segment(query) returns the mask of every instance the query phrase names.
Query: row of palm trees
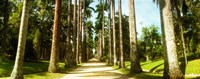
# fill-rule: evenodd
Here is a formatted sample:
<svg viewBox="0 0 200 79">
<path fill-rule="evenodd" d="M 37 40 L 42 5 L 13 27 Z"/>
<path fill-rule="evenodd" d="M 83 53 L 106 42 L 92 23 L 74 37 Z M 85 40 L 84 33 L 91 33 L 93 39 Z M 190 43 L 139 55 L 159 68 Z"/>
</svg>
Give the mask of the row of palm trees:
<svg viewBox="0 0 200 79">
<path fill-rule="evenodd" d="M 173 21 L 172 12 L 172 2 L 169 0 L 157 0 L 160 7 L 162 30 L 163 37 L 164 59 L 165 60 L 164 77 L 162 78 L 169 79 L 173 79 L 180 78 L 180 79 L 184 78 L 179 66 L 178 61 L 176 50 L 175 38 Z M 142 72 L 142 71 L 139 60 L 137 46 L 137 37 L 136 28 L 135 13 L 134 0 L 129 0 L 129 26 L 130 44 L 130 59 L 131 63 L 130 70 L 131 73 L 138 73 Z M 108 64 L 115 65 L 115 66 L 119 63 L 117 63 L 116 44 L 115 25 L 115 0 L 108 0 L 108 17 L 109 21 L 108 24 L 109 36 L 108 34 L 109 59 Z M 119 68 L 122 68 L 126 65 L 124 65 L 123 46 L 122 42 L 123 42 L 122 38 L 122 34 L 121 17 L 121 0 L 118 0 L 119 16 L 119 23 L 120 41 L 119 45 L 120 43 L 120 55 Z M 100 48 L 100 54 L 106 53 L 101 51 L 105 51 L 104 50 L 104 45 L 103 47 L 102 45 L 103 49 Z M 110 7 L 112 10 L 112 18 L 111 18 L 110 14 L 111 12 Z M 101 47 L 101 43 L 100 42 L 100 46 L 98 47 Z M 102 27 L 104 26 L 104 24 L 102 24 Z M 103 28 L 102 29 L 102 31 L 105 29 Z M 111 30 L 112 30 L 112 34 L 111 35 Z M 101 37 L 100 36 L 99 38 L 101 39 Z M 103 39 L 102 44 L 104 41 Z M 104 13 L 104 8 L 103 11 Z M 112 19 L 112 23 L 111 22 Z M 103 38 L 104 38 L 103 36 L 102 37 Z"/>
<path fill-rule="evenodd" d="M 178 63 L 177 55 L 176 50 L 175 39 L 173 22 L 171 6 L 171 0 L 160 0 L 160 4 L 161 20 L 163 37 L 164 57 L 165 62 L 164 63 L 164 78 L 169 79 L 180 79 L 184 78 L 182 73 L 180 70 Z M 20 26 L 20 30 L 19 37 L 17 53 L 16 57 L 15 64 L 13 71 L 11 75 L 11 79 L 23 79 L 23 73 L 22 68 L 24 55 L 24 51 L 26 42 L 26 37 L 28 21 L 29 11 L 29 0 L 24 0 Z M 142 72 L 142 71 L 139 60 L 137 48 L 136 26 L 135 15 L 134 0 L 129 0 L 129 22 L 130 42 L 130 59 L 131 63 L 130 70 L 131 73 L 138 73 Z M 54 73 L 54 72 L 58 72 L 59 64 L 58 66 L 59 54 L 59 31 L 60 17 L 62 0 L 55 0 L 56 3 L 55 6 L 54 24 L 53 33 L 52 45 L 50 62 L 48 71 Z M 75 5 L 74 6 L 74 16 L 73 21 L 74 19 L 73 34 L 74 49 L 72 55 L 73 56 L 75 56 L 76 60 L 76 64 L 81 63 L 82 55 L 82 50 L 80 50 L 82 45 L 82 23 L 82 0 L 79 0 L 78 17 L 78 22 L 77 19 L 76 13 L 77 11 L 77 7 L 76 6 L 77 0 L 74 0 Z M 114 1 L 116 0 L 109 0 L 109 8 L 112 3 L 111 9 L 112 7 L 112 23 L 111 25 L 111 20 L 109 20 L 109 52 L 110 54 L 109 63 L 112 63 L 113 60 L 113 65 L 117 65 L 116 49 L 115 32 L 115 6 Z M 120 61 L 120 67 L 124 67 L 123 51 L 122 47 L 120 47 L 120 52 L 121 56 Z M 119 11 L 121 17 L 121 0 L 119 0 Z M 111 42 L 111 26 L 112 24 L 113 40 L 111 44 Z M 120 31 L 120 43 L 123 43 L 122 42 L 122 31 Z M 108 12 L 109 16 L 108 16 L 110 19 L 110 14 L 111 10 L 109 9 Z M 113 50 L 111 50 L 111 45 L 112 43 L 113 45 Z M 113 56 L 114 58 L 112 59 L 112 55 L 111 51 L 113 52 Z M 69 3 L 71 3 L 71 0 L 69 0 Z M 102 34 L 103 36 L 103 40 L 104 38 L 104 34 Z M 103 23 L 102 21 L 103 25 L 104 27 L 104 21 Z M 120 44 L 120 46 L 124 45 Z M 121 25 L 120 28 L 122 27 Z"/>
<path fill-rule="evenodd" d="M 108 49 L 109 55 L 108 64 L 112 65 L 117 66 L 118 64 L 116 49 L 116 39 L 115 22 L 115 0 L 107 0 L 108 8 L 107 10 L 108 14 L 108 47 L 109 47 Z M 139 59 L 137 51 L 137 45 L 136 30 L 134 6 L 134 0 L 130 0 L 129 4 L 130 10 L 129 20 L 130 20 L 129 24 L 130 32 L 130 43 L 131 51 L 130 49 L 131 55 L 130 53 L 131 65 L 131 72 L 134 73 L 138 73 L 142 72 L 142 70 L 140 66 Z M 120 56 L 119 61 L 119 68 L 124 68 L 125 66 L 124 60 L 123 45 L 122 22 L 122 15 L 121 0 L 118 0 L 119 19 L 119 33 L 120 31 L 119 40 L 120 38 L 119 43 L 120 41 L 119 46 L 120 44 L 119 51 Z M 102 35 L 100 30 L 99 34 L 103 36 L 98 38 L 100 39 L 100 42 L 98 44 L 100 48 L 97 49 L 98 52 L 100 57 L 99 59 L 101 60 L 104 52 L 105 51 L 104 44 L 101 44 L 101 40 L 102 38 L 102 43 L 104 43 L 104 35 L 105 37 L 103 30 L 104 32 L 104 18 L 101 19 L 103 19 L 102 26 Z M 102 15 L 104 15 L 104 3 L 102 7 L 103 7 L 102 11 L 103 11 Z M 104 0 L 103 0 L 103 4 L 104 2 Z M 112 10 L 112 14 L 111 12 Z M 112 19 L 111 17 L 112 15 Z"/>
</svg>

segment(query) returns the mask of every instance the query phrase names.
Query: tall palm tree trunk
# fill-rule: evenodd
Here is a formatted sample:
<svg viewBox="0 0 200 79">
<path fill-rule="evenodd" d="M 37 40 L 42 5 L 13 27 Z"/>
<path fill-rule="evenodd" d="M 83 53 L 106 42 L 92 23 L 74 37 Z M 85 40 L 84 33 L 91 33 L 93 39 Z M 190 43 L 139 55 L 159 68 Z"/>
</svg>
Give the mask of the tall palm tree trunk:
<svg viewBox="0 0 200 79">
<path fill-rule="evenodd" d="M 119 14 L 119 24 L 120 38 L 119 36 L 120 40 L 120 63 L 119 68 L 124 68 L 125 66 L 124 59 L 123 46 L 123 41 L 122 28 L 122 13 L 121 4 L 121 0 L 118 0 L 118 4 Z"/>
<path fill-rule="evenodd" d="M 99 33 L 98 37 L 99 36 L 98 38 L 99 42 L 98 47 L 99 45 L 99 60 L 101 60 L 102 54 L 102 31 L 100 29 L 98 35 Z"/>
<path fill-rule="evenodd" d="M 89 41 L 90 37 L 89 36 L 89 29 L 87 25 L 85 23 L 85 29 L 86 33 L 85 31 L 86 36 L 85 40 L 86 38 L 86 48 L 87 60 L 87 62 L 89 58 L 90 60 L 90 55 L 93 53 L 90 52 Z M 86 21 L 87 21 L 87 20 L 86 19 Z"/>
<path fill-rule="evenodd" d="M 71 35 L 71 29 L 70 31 L 71 27 L 71 0 L 68 0 L 68 20 L 67 33 L 66 43 L 66 47 L 65 60 L 65 67 L 72 67 L 72 58 L 74 58 L 70 56 L 72 56 L 71 45 L 70 41 L 71 41 L 70 39 Z"/>
<path fill-rule="evenodd" d="M 79 42 L 80 44 L 79 39 L 80 39 L 79 35 L 80 31 L 80 26 L 79 28 L 80 24 L 80 0 L 78 3 L 78 18 L 77 16 L 78 20 L 77 23 L 78 21 L 77 26 L 77 31 L 76 35 L 77 33 L 76 44 L 76 63 L 79 64 L 80 64 L 79 57 L 79 44 L 80 46 Z"/>
<path fill-rule="evenodd" d="M 104 33 L 104 0 L 102 0 L 103 7 L 102 10 L 102 55 L 101 59 L 102 61 L 105 51 L 105 46 Z"/>
<path fill-rule="evenodd" d="M 165 36 L 164 32 L 165 34 L 164 29 L 164 22 L 162 14 L 163 16 L 163 14 L 161 6 L 162 6 L 161 3 L 161 1 L 159 1 L 160 13 L 161 27 L 162 34 L 162 38 L 163 44 L 162 45 L 163 51 L 164 61 L 167 61 L 168 60 L 167 55 L 167 54 L 166 51 L 167 53 L 166 47 Z M 164 62 L 164 70 L 163 75 L 164 73 L 163 77 L 165 77 L 168 73 L 169 71 L 168 66 L 168 62 Z"/>
<path fill-rule="evenodd" d="M 166 57 L 164 62 L 166 63 L 164 67 L 164 74 L 163 78 L 166 79 L 184 79 L 184 77 L 180 69 L 178 62 L 177 54 L 176 50 L 175 37 L 174 30 L 173 19 L 172 12 L 171 7 L 172 9 L 171 0 L 161 0 L 160 5 L 162 6 L 160 6 L 162 13 L 163 25 L 162 23 L 163 27 L 162 25 L 163 29 L 162 27 L 164 33 L 163 33 L 165 37 L 165 39 L 163 39 L 163 42 L 165 42 L 165 49 L 166 51 L 164 55 L 167 55 L 164 57 Z"/>
<path fill-rule="evenodd" d="M 29 6 L 30 8 L 29 4 L 29 0 L 24 0 L 23 4 L 23 8 L 22 13 L 20 26 L 19 37 L 18 42 L 17 53 L 15 61 L 14 68 L 11 74 L 11 77 L 9 78 L 14 79 L 24 79 L 23 74 L 23 64 L 24 58 L 25 48 L 26 42 L 27 30 L 28 26 L 29 14 Z"/>
<path fill-rule="evenodd" d="M 113 64 L 112 60 L 113 62 L 112 55 L 112 45 L 111 38 L 112 40 L 111 29 L 111 18 L 110 20 L 111 16 L 111 11 L 110 7 L 111 3 L 111 0 L 108 0 L 108 22 L 109 20 L 108 27 L 108 32 L 109 30 L 108 34 L 109 32 L 108 36 L 109 34 L 108 39 L 109 43 L 108 41 L 109 49 L 108 48 L 109 52 L 109 59 L 108 64 L 113 65 Z"/>
<path fill-rule="evenodd" d="M 58 72 L 59 64 L 59 56 L 60 42 L 60 28 L 59 24 L 60 26 L 60 22 L 61 8 L 62 0 L 56 0 L 55 10 L 54 19 L 53 35 L 52 42 L 51 54 L 49 66 L 48 70 L 51 74 L 52 73 Z"/>
<path fill-rule="evenodd" d="M 114 59 L 113 57 L 114 61 L 114 66 L 117 66 L 117 61 L 116 48 L 116 40 L 115 27 L 115 4 L 114 0 L 111 1 L 112 5 L 112 23 L 113 29 L 112 27 L 113 31 L 113 53 Z"/>
<path fill-rule="evenodd" d="M 83 17 L 85 18 L 83 22 L 83 33 L 84 31 L 83 36 L 84 36 L 83 39 L 83 53 L 82 51 L 83 55 L 82 53 L 83 61 L 87 61 L 87 48 L 86 35 L 86 29 L 87 31 L 86 26 L 86 20 L 87 22 L 86 17 L 86 2 L 88 1 L 84 0 L 86 1 L 83 1 L 83 5 L 84 15 Z"/>
<path fill-rule="evenodd" d="M 130 72 L 133 73 L 138 73 L 142 72 L 142 70 L 140 64 L 138 55 L 137 42 L 136 26 L 135 15 L 134 0 L 129 0 L 129 25 L 130 39 L 130 55 L 131 65 Z"/>
<path fill-rule="evenodd" d="M 76 60 L 77 60 L 76 57 L 77 51 L 76 53 L 77 48 L 76 44 L 77 46 L 77 40 L 76 42 L 77 38 L 77 0 L 74 0 L 74 10 L 73 19 L 74 23 L 73 28 L 73 48 L 74 46 L 73 51 L 73 65 L 77 65 Z"/>
<path fill-rule="evenodd" d="M 82 61 L 82 28 L 83 30 L 82 25 L 82 0 L 79 1 L 80 6 L 78 7 L 80 7 L 79 10 L 79 17 L 80 15 L 79 20 L 80 18 L 79 23 L 79 30 L 80 28 L 79 33 L 79 63 L 83 62 Z"/>
</svg>

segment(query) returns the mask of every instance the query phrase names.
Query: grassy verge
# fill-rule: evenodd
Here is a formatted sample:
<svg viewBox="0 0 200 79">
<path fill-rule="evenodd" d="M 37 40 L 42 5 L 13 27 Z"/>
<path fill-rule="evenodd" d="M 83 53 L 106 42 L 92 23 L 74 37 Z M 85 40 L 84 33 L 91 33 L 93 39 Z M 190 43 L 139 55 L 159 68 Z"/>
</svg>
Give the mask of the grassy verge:
<svg viewBox="0 0 200 79">
<path fill-rule="evenodd" d="M 121 72 L 125 75 L 130 78 L 137 79 L 162 79 L 162 74 L 151 73 L 149 72 L 145 72 L 137 74 L 130 74 L 130 69 L 128 65 L 127 64 L 129 62 L 126 62 L 126 65 L 128 67 L 124 68 L 118 69 L 118 66 L 112 66 L 113 68 Z"/>
<path fill-rule="evenodd" d="M 132 78 L 141 79 L 162 79 L 164 66 L 164 60 L 159 60 L 155 61 L 141 62 L 140 63 L 142 68 L 144 72 L 139 74 L 129 74 L 130 68 L 130 63 L 129 61 L 125 62 L 126 66 L 126 68 L 118 69 L 118 66 L 113 66 L 113 69 L 114 67 L 117 71 L 118 70 L 123 73 L 128 75 Z M 184 69 L 181 70 L 184 71 L 186 75 L 185 77 L 188 79 L 196 79 L 200 78 L 200 64 L 197 63 L 200 63 L 200 59 L 196 59 L 194 60 L 190 60 L 187 65 Z"/>
<path fill-rule="evenodd" d="M 64 63 L 59 63 L 60 71 L 59 73 L 49 73 L 47 72 L 49 63 L 47 62 L 38 62 L 40 63 L 32 62 L 25 62 L 23 67 L 24 71 L 25 76 L 24 74 L 25 79 L 55 79 L 63 77 L 67 73 L 78 67 L 79 65 L 75 67 L 71 68 L 64 68 Z M 9 77 L 12 71 L 14 65 L 14 61 L 6 60 L 7 61 L 2 62 L 4 61 L 0 61 L 0 79 L 9 79 Z"/>
<path fill-rule="evenodd" d="M 24 74 L 28 74 L 40 72 L 45 71 L 47 71 L 48 66 L 48 62 L 38 62 L 40 63 L 32 62 L 25 62 L 24 64 L 23 71 L 24 69 Z M 14 61 L 6 60 L 5 61 L 0 63 L 0 77 L 5 77 L 10 76 L 11 73 L 14 65 Z"/>
<path fill-rule="evenodd" d="M 142 69 L 145 71 L 156 73 L 163 73 L 164 67 L 164 60 L 158 60 L 156 61 L 142 62 L 140 62 Z M 195 59 L 197 60 L 192 60 L 188 62 L 188 63 L 184 69 L 182 67 L 182 71 L 183 71 L 187 74 L 185 75 L 190 74 L 195 74 L 200 75 L 200 64 L 197 63 L 200 63 L 200 59 Z M 127 67 L 131 66 L 130 65 L 130 63 L 128 60 L 126 63 Z"/>
</svg>

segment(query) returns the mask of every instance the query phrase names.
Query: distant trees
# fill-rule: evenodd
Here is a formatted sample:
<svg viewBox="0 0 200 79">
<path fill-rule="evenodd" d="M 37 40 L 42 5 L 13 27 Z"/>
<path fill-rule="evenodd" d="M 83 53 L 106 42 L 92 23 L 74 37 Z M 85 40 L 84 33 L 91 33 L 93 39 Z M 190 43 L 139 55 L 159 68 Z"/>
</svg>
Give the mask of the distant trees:
<svg viewBox="0 0 200 79">
<path fill-rule="evenodd" d="M 146 61 L 153 60 L 155 59 L 156 55 L 160 54 L 162 51 L 161 39 L 161 35 L 160 35 L 158 30 L 159 30 L 157 26 L 153 25 L 148 26 L 150 27 L 143 27 L 142 30 L 142 34 L 138 43 L 139 45 L 139 49 L 144 53 L 141 53 L 145 56 L 146 60 Z"/>
<path fill-rule="evenodd" d="M 9 14 L 10 16 L 9 11 L 10 13 L 9 8 L 10 7 L 9 4 L 10 6 L 9 0 L 4 0 L 0 1 L 0 3 L 4 4 L 0 6 L 1 8 L 0 9 L 2 10 L 0 14 L 1 15 L 3 16 L 0 16 L 0 17 L 4 17 L 3 18 L 2 22 L 0 22 L 0 26 L 2 26 L 2 30 L 0 30 L 1 32 L 1 36 L 0 34 L 1 41 L 0 39 L 1 43 L 1 46 L 0 46 L 2 49 L 3 54 L 2 55 L 4 59 L 6 57 L 7 49 L 8 49 L 7 46 L 7 35 L 8 37 L 7 33 L 9 18 Z"/>
<path fill-rule="evenodd" d="M 94 44 L 89 40 L 91 40 L 91 36 L 93 31 L 90 29 L 93 29 L 93 23 L 90 23 L 92 22 L 88 19 L 92 17 L 92 11 L 94 11 L 94 8 L 90 6 L 91 4 L 92 3 L 95 1 L 91 0 L 85 0 L 84 3 L 85 4 L 84 11 L 84 42 L 83 40 L 84 43 L 83 50 L 85 50 L 83 56 L 82 54 L 84 61 L 86 61 L 91 58 L 92 52 L 91 51 L 92 49 L 91 48 L 92 46 L 90 45 Z"/>
<path fill-rule="evenodd" d="M 103 11 L 104 7 L 103 1 L 104 2 L 103 0 L 99 0 L 99 4 L 96 5 L 95 13 L 98 13 L 98 16 L 96 17 L 97 21 L 95 23 L 94 31 L 97 35 L 96 34 L 95 39 L 96 43 L 95 41 L 96 53 L 96 57 L 100 60 L 104 59 L 103 58 L 103 43 L 102 45 L 103 40 L 102 42 L 104 36 L 102 34 L 102 30 L 105 28 L 102 26 L 106 25 L 102 23 L 105 23 L 103 22 L 104 18 L 104 9 Z"/>
</svg>

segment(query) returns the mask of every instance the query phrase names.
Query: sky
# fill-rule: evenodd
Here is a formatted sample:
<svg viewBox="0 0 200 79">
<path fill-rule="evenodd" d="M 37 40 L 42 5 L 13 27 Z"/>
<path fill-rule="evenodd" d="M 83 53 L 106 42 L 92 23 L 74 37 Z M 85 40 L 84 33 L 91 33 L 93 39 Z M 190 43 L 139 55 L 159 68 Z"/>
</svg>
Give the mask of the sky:
<svg viewBox="0 0 200 79">
<path fill-rule="evenodd" d="M 153 0 L 135 0 L 135 4 L 136 20 L 136 26 L 137 28 L 136 29 L 139 37 L 141 35 L 142 27 L 146 26 L 150 26 L 150 25 L 154 24 L 160 28 L 161 24 L 160 23 L 160 15 L 159 8 L 155 3 L 154 5 Z M 129 6 L 127 5 L 129 5 L 128 1 L 129 3 L 129 0 L 122 0 L 122 14 L 129 15 Z M 96 5 L 99 3 L 98 0 L 94 0 L 94 2 L 90 5 L 94 8 L 96 8 Z M 92 14 L 93 16 L 91 19 L 92 21 L 96 21 L 97 14 L 93 12 Z M 118 0 L 115 0 L 115 8 L 117 12 L 118 6 Z"/>
</svg>

